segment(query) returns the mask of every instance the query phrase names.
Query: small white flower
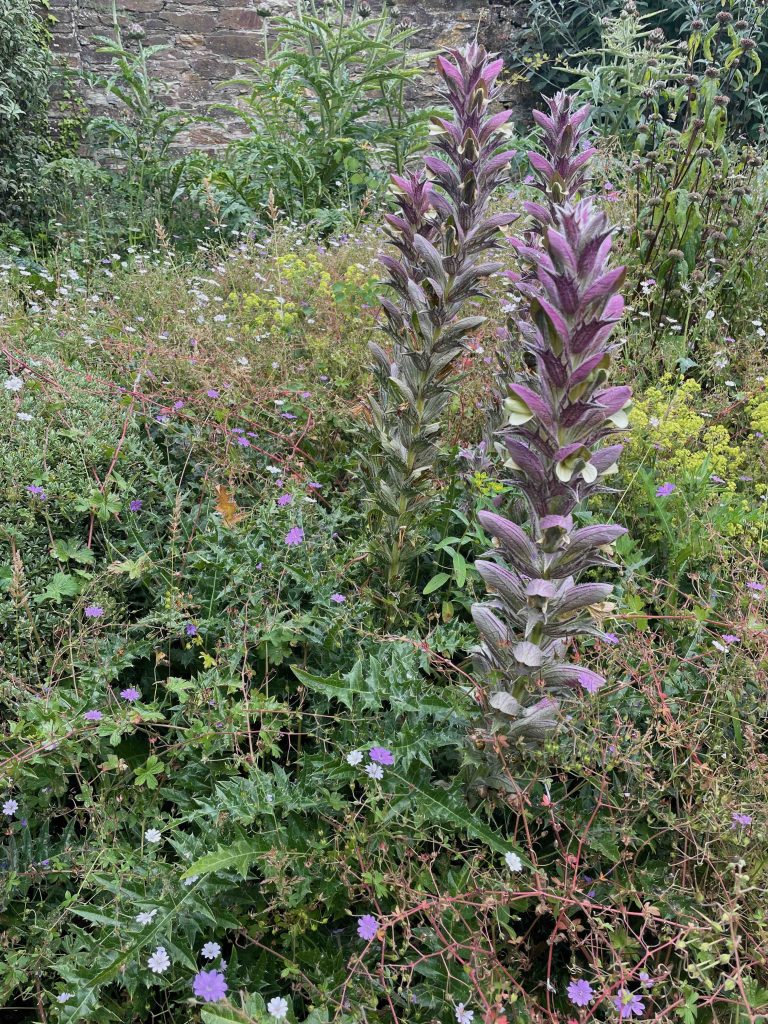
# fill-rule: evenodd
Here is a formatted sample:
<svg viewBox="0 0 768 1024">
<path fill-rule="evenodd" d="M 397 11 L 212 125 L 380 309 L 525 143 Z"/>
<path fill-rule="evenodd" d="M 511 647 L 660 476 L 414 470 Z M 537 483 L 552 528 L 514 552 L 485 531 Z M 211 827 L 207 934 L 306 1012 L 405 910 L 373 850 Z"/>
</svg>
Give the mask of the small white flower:
<svg viewBox="0 0 768 1024">
<path fill-rule="evenodd" d="M 708 310 L 705 315 L 705 319 L 708 321 L 714 320 L 715 314 L 713 310 Z"/>
<path fill-rule="evenodd" d="M 729 647 L 717 641 L 712 641 L 712 646 L 720 652 L 724 654 L 729 652 Z"/>
<path fill-rule="evenodd" d="M 15 415 L 17 419 L 23 422 L 28 422 L 34 418 L 31 414 L 23 412 L 19 412 Z"/>
<path fill-rule="evenodd" d="M 147 966 L 154 974 L 163 974 L 169 967 L 171 962 L 167 952 L 164 947 L 160 946 L 155 951 L 149 958 L 147 962 Z"/>
<path fill-rule="evenodd" d="M 371 763 L 366 766 L 365 772 L 371 779 L 380 780 L 384 777 L 384 768 L 379 764 L 375 763 Z"/>
<path fill-rule="evenodd" d="M 197 881 L 198 881 L 200 876 L 194 875 L 184 880 L 184 885 L 188 887 L 192 885 Z"/>
<path fill-rule="evenodd" d="M 8 799 L 2 806 L 2 811 L 5 816 L 12 817 L 17 810 L 19 805 L 17 801 L 13 799 Z"/>
<path fill-rule="evenodd" d="M 466 1009 L 464 1004 L 460 1003 L 455 1008 L 455 1015 L 457 1024 L 471 1024 L 474 1017 L 474 1011 Z"/>
<path fill-rule="evenodd" d="M 505 863 L 508 869 L 513 872 L 520 872 L 523 868 L 523 864 L 519 856 L 512 851 L 507 851 L 504 856 Z"/>
<path fill-rule="evenodd" d="M 61 992 L 57 997 L 57 1003 L 63 1004 L 67 1002 L 74 997 L 74 993 L 65 992 Z"/>
<path fill-rule="evenodd" d="M 363 759 L 363 754 L 360 750 L 356 750 L 349 753 L 346 757 L 347 763 L 351 766 L 356 766 L 360 764 Z"/>
<path fill-rule="evenodd" d="M 4 381 L 4 389 L 10 392 L 18 393 L 22 388 L 24 383 L 22 378 L 13 374 Z"/>
<path fill-rule="evenodd" d="M 208 960 L 215 960 L 221 953 L 221 948 L 219 944 L 214 942 L 208 942 L 201 948 L 201 955 Z"/>
<path fill-rule="evenodd" d="M 161 833 L 158 829 L 152 828 L 145 831 L 145 841 L 152 844 L 156 844 L 160 842 L 162 837 Z"/>
<path fill-rule="evenodd" d="M 152 909 L 152 910 L 138 914 L 134 920 L 140 925 L 145 925 L 151 923 L 158 912 L 156 907 Z"/>
<path fill-rule="evenodd" d="M 276 997 L 271 999 L 267 1005 L 267 1010 L 270 1015 L 277 1020 L 282 1020 L 287 1016 L 288 1010 L 288 1003 L 283 997 Z"/>
</svg>

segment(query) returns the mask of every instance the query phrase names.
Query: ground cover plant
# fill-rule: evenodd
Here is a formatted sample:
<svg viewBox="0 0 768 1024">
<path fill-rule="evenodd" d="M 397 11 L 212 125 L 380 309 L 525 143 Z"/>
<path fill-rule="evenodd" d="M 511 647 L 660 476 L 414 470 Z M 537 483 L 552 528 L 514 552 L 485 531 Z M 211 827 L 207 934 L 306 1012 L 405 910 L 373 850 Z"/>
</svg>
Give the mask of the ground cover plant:
<svg viewBox="0 0 768 1024">
<path fill-rule="evenodd" d="M 691 255 L 690 273 L 651 279 L 636 240 L 661 183 L 652 167 L 637 171 L 636 139 L 603 135 L 610 111 L 588 108 L 580 88 L 541 101 L 529 146 L 511 135 L 503 63 L 474 43 L 442 54 L 433 68 L 445 101 L 429 151 L 395 167 L 388 210 L 341 233 L 309 228 L 273 195 L 258 231 L 179 246 L 161 230 L 149 246 L 128 236 L 107 255 L 69 244 L 36 259 L 13 242 L 0 260 L 0 1018 L 10 1024 L 293 1022 L 493 1024 L 640 1020 L 756 1024 L 768 1016 L 766 619 L 766 241 L 738 217 L 732 243 L 750 248 L 749 271 L 736 275 L 705 243 Z M 748 183 L 757 210 L 768 196 L 760 165 Z M 737 179 L 723 185 L 722 206 L 744 199 Z"/>
</svg>

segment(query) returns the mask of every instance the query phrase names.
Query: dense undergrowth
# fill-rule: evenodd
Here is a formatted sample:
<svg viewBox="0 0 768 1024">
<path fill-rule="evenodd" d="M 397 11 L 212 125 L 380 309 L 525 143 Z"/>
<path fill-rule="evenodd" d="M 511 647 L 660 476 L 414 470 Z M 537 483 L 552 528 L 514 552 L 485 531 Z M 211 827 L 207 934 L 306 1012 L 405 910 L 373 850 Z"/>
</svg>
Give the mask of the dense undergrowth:
<svg viewBox="0 0 768 1024">
<path fill-rule="evenodd" d="M 390 243 L 377 215 L 345 234 L 291 223 L 275 204 L 259 230 L 181 253 L 160 224 L 153 245 L 115 244 L 113 254 L 66 245 L 42 259 L 8 246 L 0 264 L 0 811 L 0 1016 L 10 1024 L 326 1021 L 485 1024 L 643 1020 L 689 1024 L 756 1024 L 768 1015 L 766 621 L 768 362 L 763 154 L 729 138 L 708 86 L 651 100 L 640 113 L 647 128 L 630 145 L 593 133 L 592 183 L 571 182 L 615 228 L 613 265 L 627 264 L 625 314 L 613 331 L 611 382 L 632 387 L 617 474 L 572 511 L 576 530 L 610 524 L 613 595 L 592 602 L 564 645 L 581 681 L 547 710 L 548 726 L 519 743 L 510 727 L 488 727 L 498 674 L 478 672 L 472 606 L 488 598 L 475 562 L 487 554 L 489 511 L 531 526 L 526 487 L 497 446 L 505 396 L 507 425 L 525 427 L 531 410 L 510 387 L 529 366 L 515 342 L 542 314 L 525 299 L 534 279 L 519 246 L 501 237 L 484 293 L 471 297 L 466 343 L 451 356 L 449 391 L 416 518 L 395 535 L 410 555 L 393 574 L 370 470 L 400 450 L 386 438 L 411 439 L 393 409 L 379 436 L 369 397 L 392 385 L 370 370 L 369 343 L 382 340 L 378 253 Z M 519 153 L 489 212 L 522 215 L 512 227 L 536 257 L 537 180 L 541 165 Z M 404 291 L 425 316 L 439 307 L 440 280 Z M 404 232 L 400 251 L 414 277 L 433 251 Z M 545 592 L 542 588 L 524 597 L 534 641 Z M 450 215 L 429 236 L 451 250 Z M 585 574 L 585 586 L 609 579 L 597 560 Z M 648 149 L 658 112 L 668 125 Z M 549 701 L 543 679 L 532 684 L 533 698 Z M 550 187 L 548 217 L 562 216 Z"/>
</svg>

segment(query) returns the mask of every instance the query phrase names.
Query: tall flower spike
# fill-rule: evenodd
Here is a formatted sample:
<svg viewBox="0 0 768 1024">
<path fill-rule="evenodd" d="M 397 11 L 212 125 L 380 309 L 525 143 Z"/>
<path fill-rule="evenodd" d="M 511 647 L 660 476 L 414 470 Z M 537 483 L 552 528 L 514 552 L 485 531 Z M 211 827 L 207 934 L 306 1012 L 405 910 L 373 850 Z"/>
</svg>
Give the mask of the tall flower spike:
<svg viewBox="0 0 768 1024">
<path fill-rule="evenodd" d="M 486 216 L 490 196 L 502 180 L 514 152 L 502 149 L 512 111 L 490 112 L 499 94 L 498 77 L 504 62 L 492 59 L 480 45 L 473 44 L 437 59 L 443 97 L 452 110 L 452 118 L 433 117 L 433 134 L 438 155 L 427 156 L 422 173 L 392 177 L 399 211 L 386 216 L 386 231 L 398 254 L 380 256 L 394 297 L 381 298 L 391 350 L 371 345 L 379 387 L 377 396 L 368 399 L 374 441 L 366 458 L 373 513 L 372 554 L 385 568 L 388 590 L 399 591 L 405 563 L 419 554 L 425 543 L 425 517 L 434 492 L 432 482 L 444 412 L 452 393 L 451 371 L 470 334 L 484 322 L 484 316 L 461 316 L 462 306 L 482 294 L 482 282 L 502 267 L 496 262 L 481 262 L 484 254 L 499 247 L 502 228 L 517 218 L 511 213 Z"/>
<path fill-rule="evenodd" d="M 589 143 L 588 131 L 585 127 L 591 108 L 587 105 L 574 110 L 574 97 L 561 91 L 551 98 L 545 98 L 550 112 L 533 111 L 533 117 L 542 130 L 542 142 L 546 155 L 530 152 L 528 156 L 535 180 L 533 184 L 542 194 L 543 202 L 524 202 L 523 207 L 531 219 L 530 230 L 524 235 L 524 245 L 529 248 L 540 247 L 542 231 L 553 224 L 553 216 L 558 207 L 576 202 L 589 177 L 589 160 L 596 151 Z M 506 384 L 515 377 L 514 367 L 520 351 L 519 336 L 515 330 L 516 320 L 509 325 L 507 344 L 501 346 L 497 354 L 499 368 L 494 408 L 491 414 L 493 429 L 500 423 L 500 406 L 507 391 Z M 521 275 L 509 271 L 507 275 L 514 284 L 532 279 L 533 271 Z"/>
<path fill-rule="evenodd" d="M 573 510 L 604 486 L 604 478 L 615 471 L 622 445 L 604 443 L 626 425 L 632 390 L 605 384 L 617 343 L 610 341 L 611 331 L 624 313 L 620 292 L 625 268 L 609 269 L 612 229 L 588 197 L 573 204 L 553 204 L 538 221 L 541 229 L 539 244 L 516 241 L 517 250 L 531 262 L 531 275 L 517 284 L 528 305 L 528 315 L 517 321 L 529 372 L 508 386 L 509 397 L 504 404 L 507 425 L 502 434 L 511 480 L 525 499 L 529 515 L 528 530 L 491 511 L 480 513 L 481 523 L 494 539 L 496 560 L 482 559 L 475 564 L 494 600 L 473 607 L 473 616 L 482 638 L 476 664 L 491 684 L 492 731 L 529 744 L 540 740 L 556 726 L 560 699 L 571 687 L 594 693 L 606 682 L 590 669 L 564 661 L 569 641 L 581 635 L 603 636 L 595 617 L 613 589 L 609 584 L 577 582 L 587 570 L 610 564 L 611 544 L 627 531 L 611 524 L 575 528 Z M 551 125 L 581 123 L 580 111 L 567 120 L 546 119 Z M 583 161 L 575 171 L 583 175 Z M 548 163 L 541 175 L 550 175 Z"/>
</svg>

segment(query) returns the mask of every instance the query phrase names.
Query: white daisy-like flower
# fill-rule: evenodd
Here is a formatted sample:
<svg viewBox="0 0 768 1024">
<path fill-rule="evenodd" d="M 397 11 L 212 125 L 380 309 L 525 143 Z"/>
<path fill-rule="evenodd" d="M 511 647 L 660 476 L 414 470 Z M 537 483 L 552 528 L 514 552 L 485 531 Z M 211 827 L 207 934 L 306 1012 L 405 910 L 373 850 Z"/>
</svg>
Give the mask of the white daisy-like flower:
<svg viewBox="0 0 768 1024">
<path fill-rule="evenodd" d="M 201 955 L 208 960 L 213 960 L 220 956 L 221 952 L 221 948 L 219 944 L 214 942 L 208 942 L 201 948 Z"/>
<path fill-rule="evenodd" d="M 374 763 L 366 765 L 365 772 L 371 779 L 380 780 L 384 777 L 384 769 L 380 764 Z"/>
<path fill-rule="evenodd" d="M 12 375 L 5 380 L 3 386 L 5 390 L 16 393 L 20 392 L 23 386 L 24 382 L 22 378 L 16 375 Z"/>
<path fill-rule="evenodd" d="M 184 880 L 184 885 L 188 887 L 192 885 L 197 881 L 198 881 L 200 876 L 194 875 Z"/>
<path fill-rule="evenodd" d="M 268 1002 L 267 1007 L 268 1013 L 276 1020 L 283 1020 L 287 1015 L 289 1007 L 287 1001 L 281 997 L 275 997 Z"/>
<path fill-rule="evenodd" d="M 158 829 L 152 828 L 145 831 L 145 841 L 152 844 L 156 844 L 160 842 L 162 837 L 161 833 Z"/>
<path fill-rule="evenodd" d="M 2 807 L 2 811 L 4 815 L 8 817 L 12 817 L 18 809 L 18 803 L 15 799 L 10 799 L 3 803 Z"/>
<path fill-rule="evenodd" d="M 154 974 L 162 974 L 170 967 L 171 961 L 165 948 L 160 945 L 149 958 L 147 962 L 147 966 Z"/>
<path fill-rule="evenodd" d="M 455 1008 L 455 1015 L 457 1024 L 471 1024 L 474 1016 L 474 1011 L 465 1008 L 465 1004 L 459 1003 Z"/>
<path fill-rule="evenodd" d="M 723 644 L 718 641 L 712 641 L 712 646 L 720 652 L 726 654 L 724 653 L 728 653 L 729 649 L 726 645 Z"/>
<path fill-rule="evenodd" d="M 57 997 L 57 1003 L 63 1004 L 74 998 L 74 994 L 69 992 L 61 992 Z"/>
<path fill-rule="evenodd" d="M 354 767 L 358 765 L 362 762 L 363 758 L 363 754 L 360 750 L 356 750 L 351 752 L 346 756 L 346 760 L 349 765 Z"/>
<path fill-rule="evenodd" d="M 523 868 L 523 864 L 519 856 L 511 850 L 505 853 L 504 859 L 506 866 L 511 872 L 520 872 Z"/>
<path fill-rule="evenodd" d="M 27 422 L 31 421 L 34 417 L 30 414 L 25 412 L 19 412 L 15 415 L 17 419 L 23 422 Z"/>
<path fill-rule="evenodd" d="M 136 923 L 143 926 L 152 922 L 157 913 L 157 908 L 153 908 L 152 910 L 139 913 L 135 918 Z"/>
</svg>

